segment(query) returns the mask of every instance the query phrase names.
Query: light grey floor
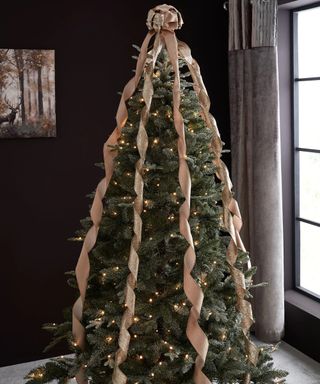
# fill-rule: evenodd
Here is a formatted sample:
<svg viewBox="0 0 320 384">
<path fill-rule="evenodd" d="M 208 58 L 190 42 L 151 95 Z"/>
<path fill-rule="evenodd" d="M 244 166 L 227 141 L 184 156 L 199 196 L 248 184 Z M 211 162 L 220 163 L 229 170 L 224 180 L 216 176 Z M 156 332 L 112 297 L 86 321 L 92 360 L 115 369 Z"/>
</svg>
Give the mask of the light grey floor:
<svg viewBox="0 0 320 384">
<path fill-rule="evenodd" d="M 286 369 L 290 374 L 287 380 L 287 384 L 320 384 L 320 364 L 311 359 L 284 342 L 282 342 L 279 350 L 273 353 L 276 368 Z M 27 363 L 0 368 L 0 384 L 22 384 L 26 382 L 23 379 L 24 375 L 31 369 L 39 365 L 39 363 L 46 361 L 41 359 L 40 361 Z M 76 380 L 72 380 L 68 383 L 74 384 Z"/>
</svg>

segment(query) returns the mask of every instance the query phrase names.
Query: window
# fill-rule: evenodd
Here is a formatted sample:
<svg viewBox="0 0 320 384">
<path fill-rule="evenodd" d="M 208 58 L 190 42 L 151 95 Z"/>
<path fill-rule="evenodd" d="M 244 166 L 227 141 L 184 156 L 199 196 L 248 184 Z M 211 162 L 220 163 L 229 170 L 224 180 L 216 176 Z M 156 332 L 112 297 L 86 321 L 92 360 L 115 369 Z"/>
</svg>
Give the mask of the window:
<svg viewBox="0 0 320 384">
<path fill-rule="evenodd" d="M 319 300 L 320 300 L 320 2 L 311 6 L 297 9 L 292 12 L 293 42 L 293 113 L 294 135 L 294 169 L 295 191 L 295 213 L 294 217 L 295 237 L 295 285 L 298 290 Z"/>
</svg>

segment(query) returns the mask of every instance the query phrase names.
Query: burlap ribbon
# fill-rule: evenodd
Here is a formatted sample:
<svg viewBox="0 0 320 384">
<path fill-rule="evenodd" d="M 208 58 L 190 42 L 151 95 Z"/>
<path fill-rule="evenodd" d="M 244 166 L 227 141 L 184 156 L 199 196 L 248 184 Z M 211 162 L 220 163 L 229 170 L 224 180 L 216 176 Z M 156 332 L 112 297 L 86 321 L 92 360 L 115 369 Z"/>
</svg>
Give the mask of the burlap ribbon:
<svg viewBox="0 0 320 384">
<path fill-rule="evenodd" d="M 153 93 L 153 88 L 152 81 L 155 62 L 162 48 L 162 42 L 159 34 L 157 34 L 155 40 L 154 46 L 151 52 L 149 52 L 145 70 L 143 91 L 142 93 L 145 105 L 141 112 L 140 122 L 137 137 L 137 147 L 140 157 L 136 164 L 134 187 L 136 194 L 133 207 L 134 211 L 134 235 L 131 242 L 129 261 L 128 265 L 130 272 L 127 279 L 127 283 L 125 293 L 125 305 L 126 309 L 122 318 L 118 342 L 119 348 L 115 356 L 115 364 L 112 379 L 112 383 L 123 384 L 127 383 L 127 377 L 121 370 L 119 366 L 126 360 L 131 336 L 128 330 L 132 324 L 135 311 L 135 295 L 134 290 L 136 286 L 138 273 L 139 259 L 137 252 L 141 244 L 142 228 L 142 224 L 141 213 L 143 209 L 143 192 L 144 186 L 143 173 L 145 158 L 148 145 L 148 138 L 146 128 L 149 116 Z"/>
<path fill-rule="evenodd" d="M 93 225 L 86 235 L 76 269 L 76 274 L 80 295 L 73 307 L 73 334 L 75 342 L 83 351 L 85 347 L 85 330 L 81 322 L 90 268 L 89 254 L 96 242 L 103 210 L 103 199 L 109 185 L 114 169 L 114 159 L 117 155 L 117 151 L 112 151 L 109 146 L 116 145 L 129 115 L 125 103 L 134 93 L 144 70 L 144 79 L 143 96 L 145 105 L 142 110 L 137 138 L 137 147 L 140 157 L 136 164 L 134 187 L 136 196 L 133 207 L 134 211 L 134 226 L 128 262 L 129 273 L 125 290 L 125 309 L 122 317 L 118 343 L 119 347 L 116 353 L 112 382 L 116 384 L 126 384 L 127 378 L 119 367 L 127 358 L 130 340 L 130 334 L 128 330 L 132 323 L 135 307 L 135 297 L 134 290 L 136 286 L 139 262 L 137 251 L 140 245 L 142 226 L 141 213 L 143 206 L 143 168 L 148 142 L 146 128 L 153 94 L 152 79 L 155 61 L 162 47 L 166 47 L 175 75 L 173 89 L 174 126 L 178 134 L 179 174 L 179 183 L 185 199 L 179 210 L 179 230 L 189 244 L 184 256 L 184 291 L 192 306 L 189 314 L 186 332 L 187 336 L 197 353 L 194 372 L 194 384 L 210 384 L 210 381 L 202 371 L 208 350 L 208 339 L 198 323 L 203 300 L 203 291 L 192 277 L 191 273 L 194 267 L 196 260 L 192 236 L 188 220 L 190 215 L 191 181 L 190 173 L 186 159 L 186 147 L 184 121 L 180 111 L 180 81 L 178 59 L 179 55 L 186 60 L 193 78 L 194 86 L 200 100 L 203 116 L 207 124 L 213 131 L 214 135 L 211 146 L 215 154 L 215 162 L 217 166 L 217 175 L 224 184 L 223 196 L 224 212 L 224 224 L 231 236 L 227 254 L 227 258 L 236 288 L 238 309 L 243 315 L 242 326 L 247 342 L 248 357 L 253 364 L 256 360 L 256 347 L 250 341 L 247 334 L 252 322 L 251 305 L 244 299 L 245 287 L 244 275 L 234 265 L 237 258 L 238 247 L 244 250 L 239 234 L 241 226 L 241 216 L 231 192 L 232 185 L 226 167 L 220 158 L 222 146 L 215 120 L 209 113 L 210 102 L 202 81 L 198 65 L 192 58 L 189 48 L 182 42 L 178 44 L 174 31 L 182 26 L 183 22 L 180 14 L 173 6 L 161 5 L 148 12 L 147 25 L 150 30 L 142 44 L 137 63 L 135 75 L 124 88 L 116 116 L 117 125 L 104 146 L 105 177 L 98 184 L 90 213 Z M 83 366 L 76 376 L 78 384 L 87 384 Z M 151 37 L 156 34 L 153 50 L 148 53 L 148 47 Z"/>
<path fill-rule="evenodd" d="M 105 177 L 99 183 L 96 189 L 95 195 L 91 209 L 90 214 L 93 225 L 86 234 L 81 252 L 76 268 L 76 276 L 79 289 L 80 295 L 73 307 L 72 331 L 75 343 L 81 350 L 85 350 L 85 330 L 81 322 L 87 287 L 87 285 L 90 269 L 89 253 L 93 248 L 96 242 L 103 210 L 103 200 L 110 182 L 114 168 L 114 159 L 117 155 L 117 151 L 113 151 L 110 146 L 114 146 L 118 144 L 118 140 L 121 134 L 122 129 L 127 121 L 128 113 L 126 105 L 126 101 L 132 96 L 136 89 L 145 67 L 148 51 L 148 45 L 154 32 L 150 31 L 147 35 L 141 47 L 141 51 L 137 62 L 135 75 L 126 85 L 123 90 L 116 116 L 117 127 L 116 127 L 104 145 L 103 151 L 105 170 Z M 76 377 L 78 384 L 86 384 L 87 380 L 84 373 L 84 367 L 82 367 L 77 374 Z M 134 266 L 129 266 L 130 271 L 134 270 Z M 143 152 L 143 148 L 139 149 Z"/>
<path fill-rule="evenodd" d="M 216 167 L 216 174 L 223 184 L 222 198 L 223 206 L 223 220 L 224 226 L 228 231 L 231 238 L 226 255 L 230 270 L 235 286 L 237 298 L 237 309 L 242 315 L 241 327 L 244 335 L 248 360 L 255 366 L 258 359 L 259 351 L 255 344 L 250 340 L 249 334 L 249 330 L 254 321 L 253 318 L 251 304 L 245 298 L 246 288 L 244 275 L 240 270 L 235 267 L 238 255 L 238 249 L 246 251 L 239 234 L 242 226 L 242 220 L 237 201 L 233 198 L 232 185 L 227 167 L 221 159 L 222 149 L 222 143 L 215 119 L 210 113 L 210 100 L 203 82 L 199 65 L 192 57 L 190 48 L 183 42 L 179 41 L 179 55 L 186 61 L 193 80 L 194 89 L 199 98 L 203 118 L 207 125 L 213 132 L 213 137 L 210 146 L 214 156 L 214 163 Z M 245 383 L 250 383 L 250 375 L 246 374 Z M 247 265 L 251 267 L 250 260 Z"/>
</svg>

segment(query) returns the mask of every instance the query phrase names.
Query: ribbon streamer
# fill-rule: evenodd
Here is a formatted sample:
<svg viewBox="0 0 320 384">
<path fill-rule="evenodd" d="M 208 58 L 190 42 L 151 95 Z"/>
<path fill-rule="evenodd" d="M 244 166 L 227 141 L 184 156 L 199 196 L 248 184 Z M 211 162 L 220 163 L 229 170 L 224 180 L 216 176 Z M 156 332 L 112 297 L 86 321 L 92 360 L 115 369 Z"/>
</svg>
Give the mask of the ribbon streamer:
<svg viewBox="0 0 320 384">
<path fill-rule="evenodd" d="M 112 378 L 112 382 L 116 384 L 125 384 L 127 381 L 127 377 L 121 370 L 119 366 L 126 360 L 131 336 L 128 330 L 133 323 L 133 319 L 135 311 L 135 295 L 134 290 L 137 283 L 137 279 L 139 263 L 139 258 L 137 252 L 141 244 L 142 230 L 142 223 L 141 214 L 143 207 L 143 193 L 144 187 L 143 174 L 143 170 L 148 143 L 148 138 L 146 130 L 146 126 L 148 121 L 153 94 L 153 89 L 152 80 L 155 62 L 161 50 L 162 46 L 159 33 L 157 33 L 153 49 L 148 55 L 148 61 L 144 76 L 144 84 L 142 93 L 145 105 L 141 112 L 141 116 L 137 138 L 137 147 L 140 157 L 136 164 L 134 188 L 136 195 L 133 206 L 134 212 L 134 234 L 131 243 L 128 265 L 130 272 L 127 278 L 127 283 L 125 291 L 125 305 L 126 309 L 122 317 L 119 338 L 118 342 L 119 348 L 116 353 L 115 360 L 115 364 Z"/>
<path fill-rule="evenodd" d="M 87 233 L 83 243 L 82 249 L 76 267 L 76 277 L 80 293 L 79 297 L 73 306 L 72 315 L 72 332 L 76 344 L 81 350 L 85 350 L 85 330 L 81 322 L 83 313 L 83 308 L 85 300 L 88 279 L 90 271 L 90 266 L 89 253 L 93 248 L 96 242 L 102 215 L 103 207 L 103 200 L 113 174 L 114 166 L 114 159 L 117 155 L 117 151 L 111 150 L 111 146 L 117 145 L 122 129 L 127 121 L 128 113 L 126 106 L 126 102 L 133 94 L 137 87 L 145 66 L 149 41 L 154 34 L 151 30 L 147 35 L 141 47 L 141 51 L 137 62 L 135 75 L 126 85 L 123 90 L 116 116 L 117 125 L 113 132 L 105 143 L 103 148 L 103 152 L 105 171 L 105 177 L 99 183 L 96 189 L 95 195 L 90 212 L 90 216 L 93 224 Z M 87 380 L 84 373 L 84 367 L 81 367 L 76 376 L 77 384 L 87 384 Z"/>
<path fill-rule="evenodd" d="M 179 41 L 179 55 L 186 61 L 194 83 L 194 89 L 199 98 L 203 117 L 207 125 L 213 132 L 213 137 L 210 146 L 214 155 L 213 161 L 216 166 L 216 176 L 220 179 L 224 186 L 222 193 L 223 211 L 223 218 L 224 226 L 228 231 L 231 237 L 229 245 L 227 249 L 227 260 L 231 275 L 234 281 L 237 299 L 237 309 L 242 315 L 241 327 L 245 338 L 246 351 L 250 362 L 256 366 L 258 358 L 259 351 L 255 344 L 249 339 L 249 330 L 254 321 L 252 311 L 251 304 L 245 299 L 246 287 L 244 274 L 234 266 L 238 256 L 238 248 L 245 252 L 246 250 L 243 244 L 239 233 L 242 226 L 242 220 L 237 201 L 233 198 L 232 189 L 232 184 L 227 167 L 221 159 L 222 149 L 222 143 L 215 119 L 210 113 L 210 100 L 203 82 L 198 63 L 192 58 L 190 48 L 183 42 Z M 250 375 L 246 373 L 245 384 L 250 384 Z M 251 264 L 249 260 L 248 267 L 250 268 Z"/>
</svg>

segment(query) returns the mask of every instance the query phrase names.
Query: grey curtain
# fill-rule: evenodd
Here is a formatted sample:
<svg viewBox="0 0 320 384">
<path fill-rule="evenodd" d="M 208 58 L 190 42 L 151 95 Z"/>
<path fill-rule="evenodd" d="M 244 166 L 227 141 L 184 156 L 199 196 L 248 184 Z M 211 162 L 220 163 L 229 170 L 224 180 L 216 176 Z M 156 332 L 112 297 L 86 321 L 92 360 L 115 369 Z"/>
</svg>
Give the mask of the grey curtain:
<svg viewBox="0 0 320 384">
<path fill-rule="evenodd" d="M 279 113 L 278 78 L 276 39 L 277 35 L 277 0 L 229 0 L 229 79 L 231 130 L 232 176 L 234 186 L 235 196 L 239 204 L 244 223 L 241 235 L 245 245 L 251 256 L 252 262 L 258 269 L 254 282 L 269 282 L 267 287 L 254 289 L 253 309 L 256 322 L 254 328 L 257 338 L 267 342 L 276 342 L 282 337 L 284 328 L 283 244 L 283 226 L 282 215 Z"/>
</svg>

